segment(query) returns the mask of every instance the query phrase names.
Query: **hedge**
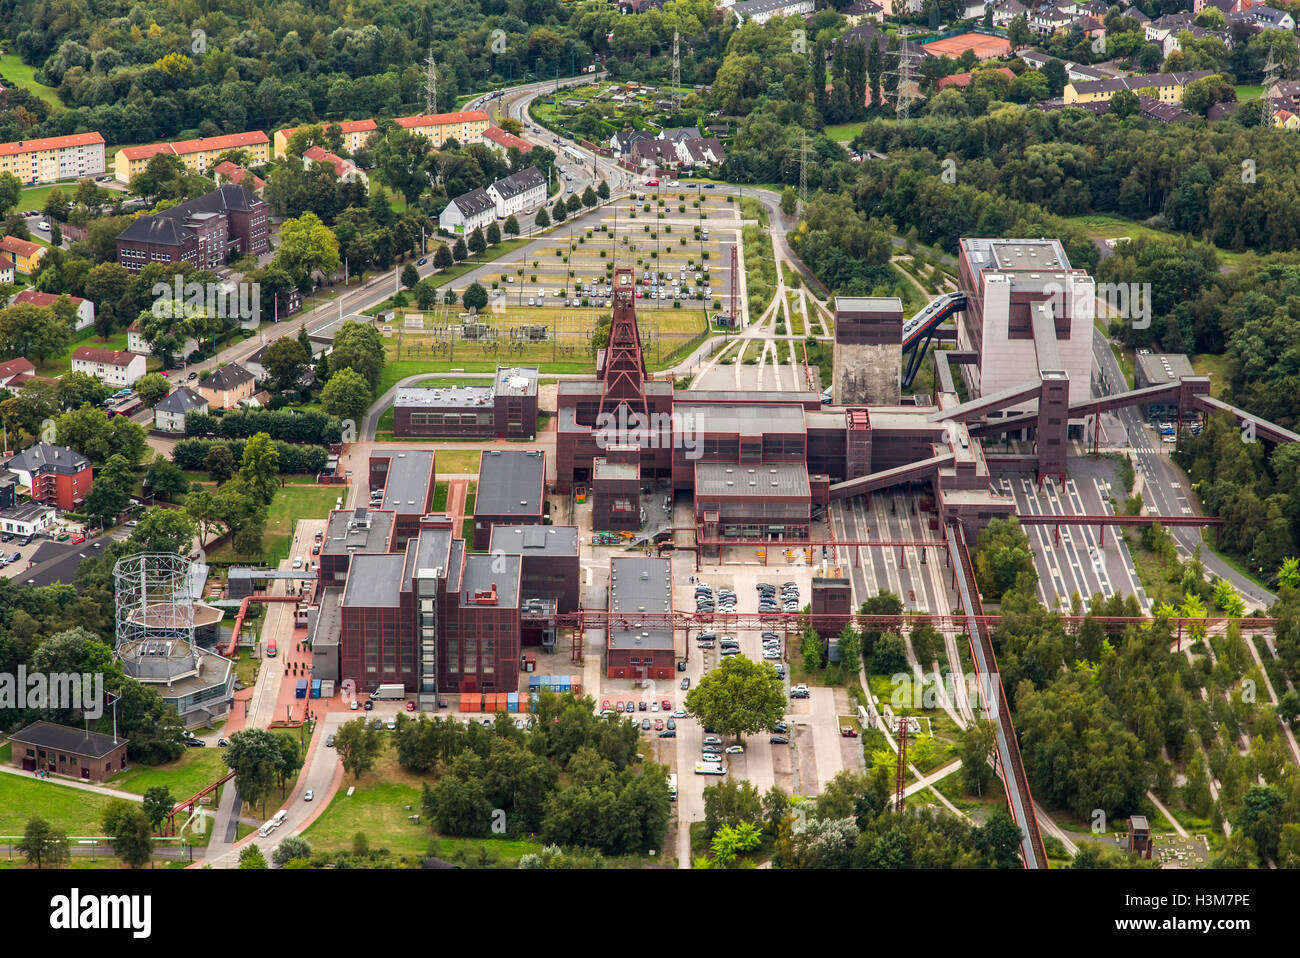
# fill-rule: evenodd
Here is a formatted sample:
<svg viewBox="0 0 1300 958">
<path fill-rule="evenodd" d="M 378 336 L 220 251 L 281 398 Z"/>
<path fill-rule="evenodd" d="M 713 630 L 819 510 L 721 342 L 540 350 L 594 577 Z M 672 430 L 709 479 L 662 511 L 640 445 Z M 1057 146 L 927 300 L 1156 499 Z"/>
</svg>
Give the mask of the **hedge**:
<svg viewBox="0 0 1300 958">
<path fill-rule="evenodd" d="M 338 419 L 318 411 L 303 411 L 255 409 L 246 411 L 233 410 L 219 416 L 210 414 L 192 413 L 186 416 L 186 435 L 192 437 L 215 436 L 228 439 L 247 438 L 264 431 L 273 439 L 287 442 L 329 445 L 341 442 L 342 426 Z"/>
<path fill-rule="evenodd" d="M 327 464 L 329 453 L 325 446 L 292 444 L 277 440 L 273 443 L 279 457 L 280 474 L 315 474 L 321 472 Z M 217 440 L 201 438 L 191 438 L 177 442 L 173 451 L 173 461 L 184 470 L 204 470 L 206 457 L 213 446 L 224 445 L 228 447 L 236 463 L 242 460 L 245 443 L 243 439 Z"/>
</svg>

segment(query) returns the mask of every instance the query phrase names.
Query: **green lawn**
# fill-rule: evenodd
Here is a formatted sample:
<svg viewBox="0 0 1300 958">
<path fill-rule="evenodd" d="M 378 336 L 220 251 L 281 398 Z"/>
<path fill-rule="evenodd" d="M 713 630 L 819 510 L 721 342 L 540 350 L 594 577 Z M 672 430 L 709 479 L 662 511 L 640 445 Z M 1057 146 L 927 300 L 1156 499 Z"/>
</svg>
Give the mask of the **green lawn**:
<svg viewBox="0 0 1300 958">
<path fill-rule="evenodd" d="M 391 750 L 387 749 L 373 771 L 357 782 L 348 776 L 326 810 L 303 834 L 315 852 L 351 851 L 354 836 L 359 832 L 365 834 L 372 852 L 385 848 L 391 857 L 406 857 L 411 864 L 419 863 L 428 853 L 430 840 L 436 837 L 426 823 L 415 824 L 409 820 L 408 815 L 419 813 L 423 819 L 421 803 L 421 779 L 399 767 Z M 523 855 L 537 849 L 536 843 L 525 840 L 493 839 L 462 839 L 438 837 L 441 857 L 448 858 L 461 846 L 474 856 L 480 846 L 486 846 L 501 867 L 513 867 Z M 347 795 L 347 788 L 356 784 L 352 796 Z"/>
<path fill-rule="evenodd" d="M 261 558 L 263 564 L 274 565 L 287 556 L 293 528 L 299 518 L 325 518 L 340 494 L 341 487 L 292 484 L 278 489 L 269 508 L 262 543 L 263 550 Z M 228 542 L 211 553 L 210 558 L 216 561 L 233 561 L 240 558 Z"/>
<path fill-rule="evenodd" d="M 180 758 L 173 762 L 154 767 L 139 766 L 131 768 L 112 779 L 108 784 L 136 794 L 142 794 L 153 786 L 167 785 L 176 801 L 187 799 L 223 776 L 228 770 L 222 758 L 222 749 L 210 746 L 205 748 L 187 748 Z"/>
<path fill-rule="evenodd" d="M 439 475 L 456 474 L 477 474 L 479 469 L 480 449 L 437 449 L 435 454 L 436 470 Z"/>
<path fill-rule="evenodd" d="M 39 780 L 34 777 L 0 774 L 0 835 L 22 835 L 28 819 L 39 816 L 55 826 L 63 829 L 71 836 L 97 835 L 103 833 L 99 821 L 111 798 L 60 784 L 55 779 Z"/>
<path fill-rule="evenodd" d="M 1103 239 L 1112 239 L 1120 237 L 1128 237 L 1135 240 L 1141 237 L 1166 240 L 1179 240 L 1183 235 L 1174 232 L 1147 227 L 1139 222 L 1108 214 L 1091 214 L 1064 217 L 1067 221 L 1081 226 L 1093 237 Z M 1244 254 L 1213 247 L 1221 263 L 1235 269 Z"/>
<path fill-rule="evenodd" d="M 1261 85 L 1236 85 L 1235 88 L 1237 102 L 1243 102 L 1250 99 L 1257 99 L 1263 96 L 1264 87 Z"/>
<path fill-rule="evenodd" d="M 1193 368 L 1198 375 L 1206 375 L 1210 377 L 1210 395 L 1216 398 L 1221 394 L 1230 377 L 1230 365 L 1227 357 L 1211 354 L 1198 354 L 1191 357 Z"/>
<path fill-rule="evenodd" d="M 6 53 L 0 57 L 0 75 L 15 86 L 29 91 L 57 110 L 64 108 L 54 88 L 38 83 L 34 78 L 35 68 L 25 65 L 16 54 Z"/>
<path fill-rule="evenodd" d="M 856 122 L 828 126 L 823 130 L 829 138 L 837 142 L 846 143 L 851 142 L 861 131 L 865 127 L 865 122 Z"/>
</svg>

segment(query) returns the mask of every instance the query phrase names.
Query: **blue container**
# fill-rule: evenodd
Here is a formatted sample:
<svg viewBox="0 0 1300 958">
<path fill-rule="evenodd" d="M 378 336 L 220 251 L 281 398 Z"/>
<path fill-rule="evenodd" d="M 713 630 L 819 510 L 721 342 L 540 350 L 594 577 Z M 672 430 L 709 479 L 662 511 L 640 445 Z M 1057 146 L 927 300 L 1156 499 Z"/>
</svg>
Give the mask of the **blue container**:
<svg viewBox="0 0 1300 958">
<path fill-rule="evenodd" d="M 540 677 L 536 675 L 530 675 L 529 680 L 529 688 L 530 692 L 536 692 L 540 687 Z"/>
<path fill-rule="evenodd" d="M 508 693 L 508 711 L 517 713 L 519 705 L 519 693 L 515 692 Z"/>
<path fill-rule="evenodd" d="M 308 680 L 304 679 L 299 679 L 296 684 L 296 698 L 307 698 Z"/>
<path fill-rule="evenodd" d="M 311 681 L 311 698 L 320 698 L 322 685 L 321 680 L 317 679 Z"/>
</svg>

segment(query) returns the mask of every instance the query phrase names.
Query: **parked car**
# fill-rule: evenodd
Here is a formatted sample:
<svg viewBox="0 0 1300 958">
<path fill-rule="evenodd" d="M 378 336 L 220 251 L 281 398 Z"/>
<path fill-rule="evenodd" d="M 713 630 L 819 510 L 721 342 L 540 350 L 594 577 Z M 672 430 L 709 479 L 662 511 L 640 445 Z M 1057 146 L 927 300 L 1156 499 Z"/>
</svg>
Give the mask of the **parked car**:
<svg viewBox="0 0 1300 958">
<path fill-rule="evenodd" d="M 690 677 L 683 677 L 680 683 L 680 688 L 683 690 L 688 690 L 690 687 Z"/>
<path fill-rule="evenodd" d="M 788 737 L 781 735 L 774 735 L 770 737 L 770 744 L 781 744 L 788 745 L 789 741 Z"/>
<path fill-rule="evenodd" d="M 405 703 L 405 709 L 407 712 L 411 712 L 415 711 L 415 704 L 412 700 Z"/>
<path fill-rule="evenodd" d="M 674 719 L 671 718 L 667 720 L 667 728 L 670 730 L 676 730 L 676 723 Z"/>
<path fill-rule="evenodd" d="M 641 726 L 642 730 L 647 731 L 651 730 L 651 722 L 649 718 L 642 719 Z"/>
<path fill-rule="evenodd" d="M 840 731 L 841 737 L 851 738 L 858 737 L 858 731 L 852 727 L 841 727 Z"/>
<path fill-rule="evenodd" d="M 663 738 L 676 738 L 676 732 L 672 730 L 666 730 L 659 733 L 658 737 Z"/>
<path fill-rule="evenodd" d="M 662 718 L 658 718 L 654 720 L 654 728 L 658 731 L 663 731 L 665 727 L 664 722 Z"/>
<path fill-rule="evenodd" d="M 643 700 L 637 702 L 637 707 L 638 711 L 647 711 L 647 703 Z"/>
</svg>

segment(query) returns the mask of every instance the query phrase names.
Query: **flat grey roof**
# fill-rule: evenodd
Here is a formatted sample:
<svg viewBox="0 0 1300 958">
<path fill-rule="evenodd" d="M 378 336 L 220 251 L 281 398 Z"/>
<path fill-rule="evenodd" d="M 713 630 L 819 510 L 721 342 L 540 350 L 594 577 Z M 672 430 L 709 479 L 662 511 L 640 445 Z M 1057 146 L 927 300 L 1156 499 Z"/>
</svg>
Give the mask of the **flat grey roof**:
<svg viewBox="0 0 1300 958">
<path fill-rule="evenodd" d="M 537 393 L 539 370 L 535 367 L 498 367 L 494 388 L 497 394 L 511 396 L 531 396 Z"/>
<path fill-rule="evenodd" d="M 441 386 L 437 387 L 404 387 L 397 390 L 393 404 L 398 407 L 453 408 L 483 408 L 489 410 L 493 408 L 494 396 L 492 388 L 473 386 Z"/>
<path fill-rule="evenodd" d="M 979 269 L 1072 269 L 1059 239 L 1004 239 L 966 238 L 961 241 L 971 265 Z"/>
<path fill-rule="evenodd" d="M 481 457 L 475 512 L 484 515 L 542 515 L 542 499 L 545 476 L 545 456 L 541 450 L 518 451 L 500 450 L 484 450 Z"/>
<path fill-rule="evenodd" d="M 810 496 L 810 489 L 807 468 L 804 463 L 769 463 L 750 466 L 731 463 L 697 462 L 695 473 L 695 495 L 764 496 Z"/>
<path fill-rule="evenodd" d="M 593 479 L 639 479 L 640 475 L 639 465 L 634 463 L 612 462 L 602 458 L 598 458 L 593 461 Z"/>
<path fill-rule="evenodd" d="M 630 555 L 612 557 L 609 597 L 610 613 L 624 613 L 644 612 L 662 614 L 671 613 L 672 597 L 671 567 L 669 558 Z M 619 649 L 670 649 L 674 648 L 671 629 L 611 628 L 608 637 L 609 647 Z"/>
<path fill-rule="evenodd" d="M 895 311 L 902 313 L 903 309 L 901 299 L 897 297 L 872 297 L 850 296 L 836 296 L 835 301 L 835 310 L 880 312 L 888 310 Z"/>
<path fill-rule="evenodd" d="M 1179 379 L 1196 375 L 1188 357 L 1184 354 L 1143 354 L 1136 357 L 1138 365 L 1148 385 L 1159 385 L 1173 382 Z"/>
<path fill-rule="evenodd" d="M 384 487 L 383 508 L 405 513 L 423 512 L 427 503 L 431 486 L 434 481 L 433 475 L 435 454 L 433 450 L 407 449 L 372 450 L 372 457 L 389 457 L 390 461 Z"/>
<path fill-rule="evenodd" d="M 580 534 L 577 526 L 516 525 L 493 525 L 490 543 L 490 552 L 501 551 L 510 554 L 519 554 L 525 557 L 536 555 L 555 556 L 575 556 L 579 554 Z"/>
<path fill-rule="evenodd" d="M 311 634 L 311 642 L 314 650 L 339 645 L 341 632 L 341 604 L 344 590 L 340 587 L 325 588 L 322 593 Z"/>
<path fill-rule="evenodd" d="M 385 554 L 381 555 L 357 555 L 352 560 L 342 603 L 343 607 L 395 607 L 399 604 L 405 558 L 403 554 Z"/>
<path fill-rule="evenodd" d="M 521 557 L 512 555 L 503 556 L 484 553 L 466 554 L 464 565 L 464 577 L 460 587 L 461 605 L 469 607 L 480 606 L 472 600 L 474 593 L 487 590 L 495 586 L 497 593 L 496 608 L 518 608 Z"/>
<path fill-rule="evenodd" d="M 387 552 L 396 515 L 391 511 L 371 510 L 365 507 L 358 507 L 353 509 L 331 510 L 322 544 L 322 554 L 345 554 L 350 551 L 357 552 L 382 553 Z"/>
<path fill-rule="evenodd" d="M 413 558 L 416 566 L 412 571 L 441 568 L 445 571 L 450 561 L 450 550 L 452 539 L 452 529 L 421 529 L 419 535 L 408 544 L 408 549 L 415 548 Z"/>
<path fill-rule="evenodd" d="M 674 416 L 681 417 L 683 428 L 700 434 L 713 433 L 737 433 L 741 435 L 754 436 L 771 433 L 805 432 L 804 410 L 800 405 L 695 404 L 674 402 Z"/>
<path fill-rule="evenodd" d="M 10 736 L 11 741 L 25 745 L 82 755 L 92 758 L 101 758 L 128 741 L 120 736 L 115 744 L 111 735 L 88 731 L 79 728 L 61 725 L 41 720 L 35 722 Z"/>
</svg>

